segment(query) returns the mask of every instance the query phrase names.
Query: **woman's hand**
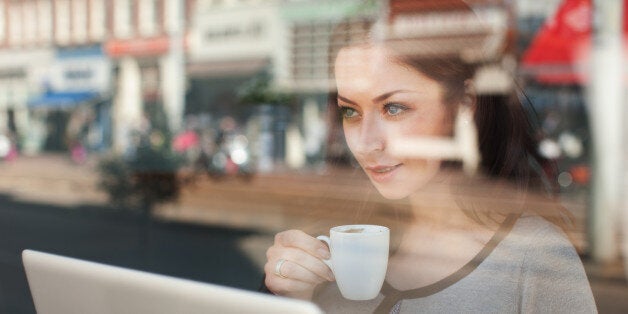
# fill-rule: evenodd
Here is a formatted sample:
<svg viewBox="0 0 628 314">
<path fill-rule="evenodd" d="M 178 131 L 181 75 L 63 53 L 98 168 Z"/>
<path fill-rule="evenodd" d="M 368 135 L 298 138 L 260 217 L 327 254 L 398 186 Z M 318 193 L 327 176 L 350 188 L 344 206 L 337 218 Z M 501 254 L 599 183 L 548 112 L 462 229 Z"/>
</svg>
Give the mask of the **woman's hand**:
<svg viewBox="0 0 628 314">
<path fill-rule="evenodd" d="M 268 289 L 275 294 L 290 297 L 308 300 L 312 298 L 315 287 L 322 282 L 335 280 L 332 272 L 322 259 L 328 259 L 330 255 L 328 247 L 321 241 L 299 230 L 288 230 L 277 234 L 274 240 L 274 244 L 267 251 L 267 262 L 264 269 L 266 275 L 265 279 L 265 283 Z"/>
</svg>

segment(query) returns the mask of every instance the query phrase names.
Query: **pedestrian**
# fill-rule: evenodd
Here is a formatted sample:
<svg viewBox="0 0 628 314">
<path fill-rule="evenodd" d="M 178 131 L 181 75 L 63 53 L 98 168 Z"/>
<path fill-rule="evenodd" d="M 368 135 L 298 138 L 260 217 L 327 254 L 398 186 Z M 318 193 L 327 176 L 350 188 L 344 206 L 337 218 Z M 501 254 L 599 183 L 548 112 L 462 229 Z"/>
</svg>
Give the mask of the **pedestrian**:
<svg viewBox="0 0 628 314">
<path fill-rule="evenodd" d="M 330 110 L 337 110 L 349 149 L 380 195 L 392 200 L 406 200 L 411 207 L 412 217 L 401 230 L 390 230 L 400 234 L 398 243 L 392 246 L 385 282 L 380 294 L 374 300 L 350 301 L 341 296 L 331 271 L 322 260 L 330 258 L 328 247 L 312 235 L 299 230 L 290 230 L 278 233 L 273 244 L 267 251 L 264 288 L 274 294 L 313 301 L 328 313 L 448 313 L 471 312 L 515 313 L 519 312 L 578 313 L 596 312 L 596 307 L 582 263 L 568 236 L 570 215 L 552 198 L 542 193 L 553 193 L 549 161 L 538 155 L 534 134 L 524 106 L 516 97 L 478 95 L 474 87 L 475 65 L 455 55 L 425 55 L 423 50 L 406 49 L 414 42 L 396 38 L 377 38 L 372 34 L 341 48 L 335 57 L 334 70 L 336 89 L 330 98 Z M 398 141 L 417 141 L 455 137 L 459 125 L 473 125 L 477 132 L 477 150 L 481 158 L 476 172 L 463 172 L 460 163 L 432 156 L 412 157 L 398 153 Z"/>
</svg>

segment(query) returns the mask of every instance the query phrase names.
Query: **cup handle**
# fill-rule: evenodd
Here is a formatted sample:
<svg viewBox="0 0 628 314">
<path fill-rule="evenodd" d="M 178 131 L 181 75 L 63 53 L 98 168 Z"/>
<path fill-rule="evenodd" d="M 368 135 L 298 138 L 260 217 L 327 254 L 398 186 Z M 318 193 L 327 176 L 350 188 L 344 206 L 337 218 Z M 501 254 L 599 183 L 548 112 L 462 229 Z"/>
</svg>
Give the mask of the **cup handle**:
<svg viewBox="0 0 628 314">
<path fill-rule="evenodd" d="M 330 249 L 331 251 L 331 241 L 329 237 L 324 235 L 321 235 L 316 238 L 327 243 L 327 245 Z M 333 266 L 332 268 L 331 258 L 326 260 L 325 259 L 321 260 L 332 270 L 333 273 Z"/>
</svg>

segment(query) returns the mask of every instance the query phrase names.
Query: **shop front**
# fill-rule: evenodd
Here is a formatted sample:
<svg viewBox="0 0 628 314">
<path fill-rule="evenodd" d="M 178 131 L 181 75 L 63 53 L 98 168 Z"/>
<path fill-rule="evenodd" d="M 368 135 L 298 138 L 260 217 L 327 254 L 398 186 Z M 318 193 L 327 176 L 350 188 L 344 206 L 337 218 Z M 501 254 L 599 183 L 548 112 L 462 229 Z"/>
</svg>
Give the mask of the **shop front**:
<svg viewBox="0 0 628 314">
<path fill-rule="evenodd" d="M 133 149 L 133 136 L 139 132 L 146 132 L 151 128 L 162 129 L 165 133 L 168 127 L 166 114 L 163 103 L 163 92 L 169 87 L 164 81 L 168 76 L 167 70 L 168 54 L 171 45 L 169 37 L 164 35 L 150 38 L 118 39 L 112 39 L 105 44 L 105 49 L 108 56 L 114 60 L 114 86 L 115 94 L 112 107 L 112 144 L 115 152 L 124 153 Z"/>
<path fill-rule="evenodd" d="M 186 71 L 189 80 L 185 112 L 188 117 L 204 117 L 202 128 L 211 129 L 220 134 L 220 121 L 226 118 L 234 118 L 239 131 L 247 135 L 260 171 L 271 171 L 276 161 L 282 162 L 285 157 L 285 121 L 287 117 L 284 103 L 264 103 L 262 99 L 255 100 L 245 95 L 270 93 L 276 70 L 277 54 L 283 44 L 282 30 L 278 15 L 278 7 L 274 5 L 261 6 L 221 7 L 206 3 L 200 3 L 193 18 L 189 35 L 188 61 Z"/>
<path fill-rule="evenodd" d="M 77 149 L 82 151 L 106 149 L 108 145 L 109 125 L 109 108 L 111 69 L 110 61 L 104 54 L 100 45 L 58 49 L 40 82 L 39 93 L 28 98 L 28 107 L 33 117 L 32 126 L 42 125 L 45 130 L 36 145 L 38 150 L 51 151 L 63 151 Z"/>
<path fill-rule="evenodd" d="M 0 135 L 13 146 L 13 150 L 19 149 L 26 153 L 31 154 L 37 152 L 41 146 L 45 130 L 45 126 L 38 123 L 36 117 L 28 108 L 29 99 L 37 95 L 42 88 L 41 84 L 45 78 L 46 71 L 54 59 L 54 51 L 47 49 L 26 51 L 16 50 L 4 50 L 0 55 Z"/>
</svg>

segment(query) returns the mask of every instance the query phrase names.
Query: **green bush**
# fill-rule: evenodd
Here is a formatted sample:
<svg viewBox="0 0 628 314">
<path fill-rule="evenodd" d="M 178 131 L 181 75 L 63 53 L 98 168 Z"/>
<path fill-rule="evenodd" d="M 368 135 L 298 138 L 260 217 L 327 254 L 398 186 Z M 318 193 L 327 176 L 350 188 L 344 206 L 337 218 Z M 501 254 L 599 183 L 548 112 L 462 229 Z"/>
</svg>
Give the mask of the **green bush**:
<svg viewBox="0 0 628 314">
<path fill-rule="evenodd" d="M 163 202 L 175 200 L 179 195 L 181 183 L 178 178 L 177 173 L 184 161 L 182 157 L 172 151 L 170 145 L 164 144 L 156 145 L 148 141 L 140 141 L 134 152 L 128 156 L 112 156 L 102 159 L 98 168 L 100 176 L 99 187 L 107 193 L 113 207 L 121 209 L 127 209 L 144 211 L 148 214 L 155 204 Z"/>
</svg>

